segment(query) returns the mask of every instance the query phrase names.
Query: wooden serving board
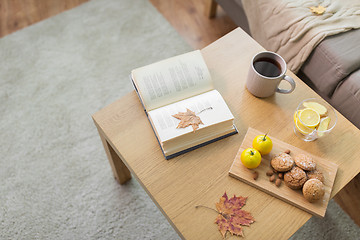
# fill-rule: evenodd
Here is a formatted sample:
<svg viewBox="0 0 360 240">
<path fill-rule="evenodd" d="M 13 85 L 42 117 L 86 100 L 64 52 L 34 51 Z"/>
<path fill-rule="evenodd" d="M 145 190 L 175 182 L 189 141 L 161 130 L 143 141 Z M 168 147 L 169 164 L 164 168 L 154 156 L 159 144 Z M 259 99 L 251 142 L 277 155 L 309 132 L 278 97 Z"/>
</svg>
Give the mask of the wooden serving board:
<svg viewBox="0 0 360 240">
<path fill-rule="evenodd" d="M 303 150 L 281 141 L 269 135 L 273 143 L 273 150 L 267 155 L 262 156 L 262 161 L 259 167 L 253 170 L 245 168 L 241 162 L 240 156 L 243 150 L 252 147 L 252 142 L 256 135 L 265 134 L 255 129 L 249 128 L 230 169 L 229 175 L 238 179 L 269 194 L 312 214 L 320 217 L 324 217 L 334 182 L 336 176 L 338 165 L 325 159 L 313 155 Z M 317 169 L 323 173 L 325 179 L 324 183 L 325 187 L 325 194 L 322 199 L 314 203 L 310 203 L 304 198 L 301 190 L 295 190 L 291 189 L 285 185 L 284 181 L 282 181 L 281 186 L 277 187 L 274 183 L 269 181 L 269 177 L 265 174 L 270 168 L 270 160 L 275 155 L 288 149 L 292 152 L 289 154 L 293 157 L 302 153 L 313 157 L 317 164 Z M 259 172 L 259 176 L 257 180 L 254 180 L 252 173 L 255 171 Z"/>
</svg>

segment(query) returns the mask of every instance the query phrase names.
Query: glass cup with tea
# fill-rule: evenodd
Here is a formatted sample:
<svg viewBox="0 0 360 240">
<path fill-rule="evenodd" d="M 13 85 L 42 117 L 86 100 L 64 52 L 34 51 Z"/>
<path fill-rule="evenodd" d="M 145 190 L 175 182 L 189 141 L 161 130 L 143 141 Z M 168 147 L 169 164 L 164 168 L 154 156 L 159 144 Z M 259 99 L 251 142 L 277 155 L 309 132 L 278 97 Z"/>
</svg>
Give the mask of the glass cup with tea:
<svg viewBox="0 0 360 240">
<path fill-rule="evenodd" d="M 294 119 L 294 131 L 296 135 L 305 141 L 313 141 L 321 137 L 323 137 L 329 134 L 335 126 L 337 122 L 337 116 L 336 112 L 332 106 L 325 101 L 321 99 L 313 98 L 302 100 L 298 106 L 294 114 L 293 121 Z"/>
<path fill-rule="evenodd" d="M 277 92 L 280 93 L 291 93 L 295 88 L 295 81 L 289 76 L 285 75 L 287 68 L 285 60 L 279 55 L 273 52 L 267 51 L 256 54 L 253 58 L 250 67 L 247 79 L 246 86 L 249 92 L 253 94 L 254 96 L 262 98 L 268 97 L 272 95 Z M 290 89 L 281 89 L 278 87 L 282 79 L 290 83 L 291 87 Z"/>
</svg>

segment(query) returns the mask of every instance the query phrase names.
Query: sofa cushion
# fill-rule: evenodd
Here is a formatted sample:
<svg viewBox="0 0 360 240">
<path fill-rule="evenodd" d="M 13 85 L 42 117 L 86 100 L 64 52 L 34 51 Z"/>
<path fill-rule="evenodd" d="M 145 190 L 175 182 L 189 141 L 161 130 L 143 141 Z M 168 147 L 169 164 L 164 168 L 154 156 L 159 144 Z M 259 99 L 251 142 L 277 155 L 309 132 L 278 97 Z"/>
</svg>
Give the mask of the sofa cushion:
<svg viewBox="0 0 360 240">
<path fill-rule="evenodd" d="M 347 78 L 338 85 L 332 96 L 331 101 L 336 108 L 345 116 L 356 126 L 360 129 L 360 69 L 353 73 Z"/>
<path fill-rule="evenodd" d="M 360 68 L 360 28 L 336 35 L 328 37 L 321 42 L 314 50 L 301 69 L 309 79 L 310 78 L 315 86 L 322 92 L 328 96 L 331 97 L 335 90 L 338 84 L 352 72 Z"/>
</svg>

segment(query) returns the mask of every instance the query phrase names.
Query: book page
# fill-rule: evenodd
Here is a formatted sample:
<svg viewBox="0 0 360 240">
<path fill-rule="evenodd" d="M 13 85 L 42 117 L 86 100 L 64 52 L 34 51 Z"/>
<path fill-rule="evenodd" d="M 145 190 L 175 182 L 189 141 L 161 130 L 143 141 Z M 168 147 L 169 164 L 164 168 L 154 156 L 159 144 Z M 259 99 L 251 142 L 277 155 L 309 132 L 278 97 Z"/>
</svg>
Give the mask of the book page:
<svg viewBox="0 0 360 240">
<path fill-rule="evenodd" d="M 202 93 L 213 89 L 213 87 L 210 74 L 205 62 L 199 50 L 177 56 L 133 70 L 132 73 L 132 78 L 138 90 L 145 107 L 147 111 Z"/>
<path fill-rule="evenodd" d="M 215 124 L 230 120 L 234 118 L 223 98 L 217 90 L 213 90 L 178 102 L 147 112 L 151 119 L 160 141 L 164 142 L 182 135 L 193 132 L 193 130 L 191 126 L 184 128 L 176 128 L 180 121 L 171 115 L 181 112 L 186 112 L 187 108 L 192 111 L 198 116 L 204 124 L 199 124 L 199 129 L 208 127 Z"/>
</svg>

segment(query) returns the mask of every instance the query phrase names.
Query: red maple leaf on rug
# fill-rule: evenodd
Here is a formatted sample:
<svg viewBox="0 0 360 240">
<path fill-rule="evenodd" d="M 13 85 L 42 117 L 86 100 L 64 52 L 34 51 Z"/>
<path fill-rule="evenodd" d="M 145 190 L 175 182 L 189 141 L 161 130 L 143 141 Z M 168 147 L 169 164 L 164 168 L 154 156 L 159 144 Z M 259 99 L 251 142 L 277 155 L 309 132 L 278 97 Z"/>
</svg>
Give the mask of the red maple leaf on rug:
<svg viewBox="0 0 360 240">
<path fill-rule="evenodd" d="M 241 209 L 246 203 L 247 197 L 237 197 L 235 196 L 229 199 L 225 191 L 225 193 L 216 204 L 216 208 L 219 214 L 215 220 L 215 222 L 218 226 L 218 228 L 224 238 L 228 230 L 232 235 L 242 236 L 243 238 L 244 236 L 241 226 L 250 226 L 255 220 L 250 212 L 245 211 Z"/>
</svg>

